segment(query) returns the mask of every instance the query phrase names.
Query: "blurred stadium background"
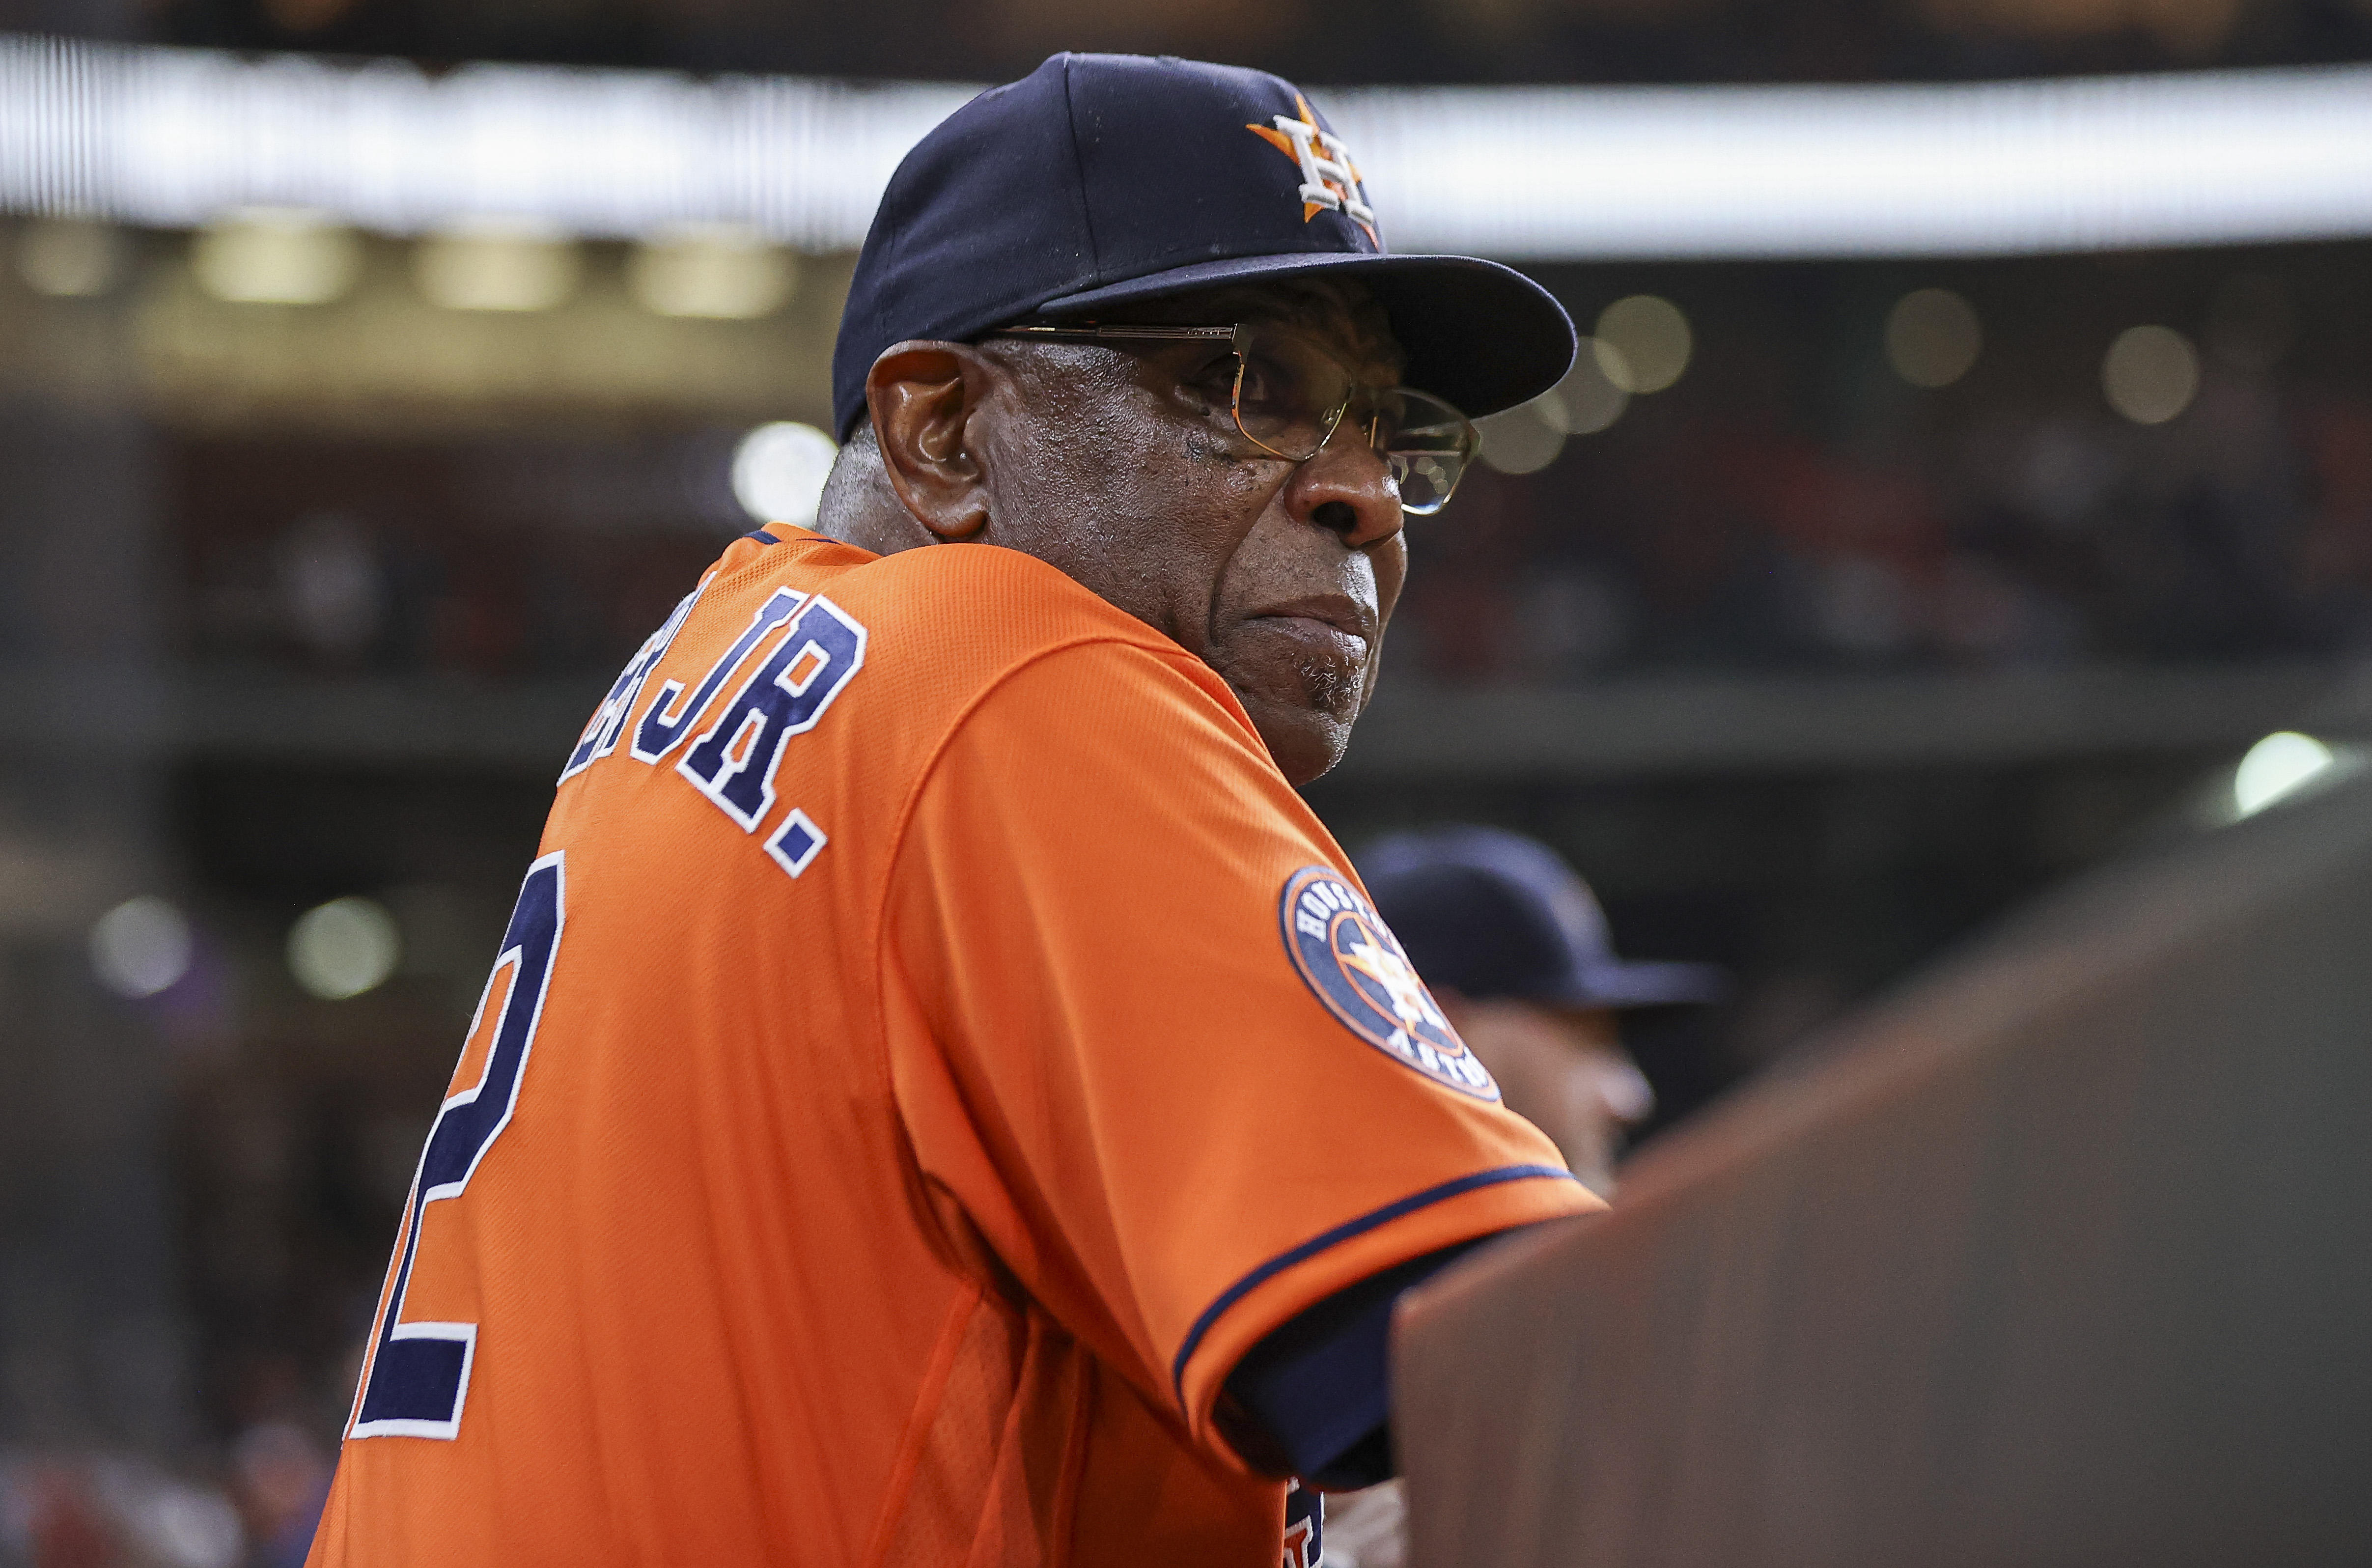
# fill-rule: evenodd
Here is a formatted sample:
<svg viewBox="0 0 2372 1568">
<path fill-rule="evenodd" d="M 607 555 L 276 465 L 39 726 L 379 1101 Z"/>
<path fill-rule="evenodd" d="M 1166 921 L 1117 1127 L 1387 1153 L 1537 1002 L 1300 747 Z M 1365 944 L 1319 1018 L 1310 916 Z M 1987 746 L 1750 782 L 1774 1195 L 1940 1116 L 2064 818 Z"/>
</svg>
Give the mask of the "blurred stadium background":
<svg viewBox="0 0 2372 1568">
<path fill-rule="evenodd" d="M 262 1562 L 320 1481 L 411 1169 L 568 742 L 622 661 L 751 511 L 796 517 L 828 460 L 828 360 L 850 252 L 902 146 L 966 93 L 1067 47 L 1182 52 L 1275 68 L 1315 88 L 1361 157 L 1396 249 L 1473 245 L 1554 287 L 1592 342 L 1565 387 L 1487 427 L 1489 469 L 1416 542 L 1384 697 L 1314 802 L 1346 844 L 1423 820 L 1484 819 L 1543 836 L 1597 883 L 1626 952 L 1730 965 L 1735 1000 L 1635 1039 L 1669 1126 L 2039 890 L 2126 847 L 2230 819 L 2236 763 L 2254 756 L 2245 806 L 2331 761 L 2372 720 L 2357 669 L 2372 633 L 2372 74 L 2366 0 L 1244 0 L 759 5 L 744 0 L 23 0 L 0 6 L 0 1563 Z"/>
</svg>

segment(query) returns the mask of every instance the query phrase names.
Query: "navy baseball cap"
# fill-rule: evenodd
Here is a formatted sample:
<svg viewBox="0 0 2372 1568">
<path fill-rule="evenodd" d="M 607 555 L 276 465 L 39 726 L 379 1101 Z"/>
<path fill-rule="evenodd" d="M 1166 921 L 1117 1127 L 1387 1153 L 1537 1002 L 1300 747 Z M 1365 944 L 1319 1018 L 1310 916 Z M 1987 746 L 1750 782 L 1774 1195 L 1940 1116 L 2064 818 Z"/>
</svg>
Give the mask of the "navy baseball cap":
<svg viewBox="0 0 2372 1568">
<path fill-rule="evenodd" d="M 1450 827 L 1382 839 L 1359 858 L 1363 879 L 1378 912 L 1427 983 L 1456 990 L 1474 999 L 1509 998 L 1575 1007 L 1636 1008 L 1718 1001 L 1728 988 L 1726 971 L 1707 964 L 1622 960 L 1615 955 L 1604 913 L 1586 883 L 1552 850 L 1532 840 L 1492 828 Z"/>
<path fill-rule="evenodd" d="M 843 441 L 866 409 L 865 381 L 878 354 L 901 340 L 971 341 L 992 328 L 1029 319 L 1084 321 L 1121 305 L 1214 286 L 1315 274 L 1355 278 L 1383 308 L 1407 359 L 1404 379 L 1476 417 L 1511 407 L 1552 388 L 1570 367 L 1577 341 L 1571 321 L 1552 294 L 1513 269 L 1475 258 L 1391 254 L 1353 154 L 1292 85 L 1268 73 L 1168 57 L 1067 53 L 1052 56 L 1025 79 L 984 92 L 942 122 L 907 154 L 888 185 L 854 273 L 833 358 L 834 419 Z"/>
</svg>

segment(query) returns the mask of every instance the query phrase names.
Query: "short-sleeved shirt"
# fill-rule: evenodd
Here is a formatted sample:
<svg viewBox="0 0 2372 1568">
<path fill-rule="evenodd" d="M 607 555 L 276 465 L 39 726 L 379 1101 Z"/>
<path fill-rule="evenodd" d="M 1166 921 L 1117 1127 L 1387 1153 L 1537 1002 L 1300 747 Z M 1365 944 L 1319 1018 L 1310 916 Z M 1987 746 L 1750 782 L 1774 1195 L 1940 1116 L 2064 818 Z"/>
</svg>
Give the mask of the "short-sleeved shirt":
<svg viewBox="0 0 2372 1568">
<path fill-rule="evenodd" d="M 1349 861 L 1280 774 L 1226 684 L 1181 648 L 1032 557 L 974 543 L 876 555 L 781 524 L 733 544 L 619 679 L 575 749 L 407 1207 L 314 1565 L 599 1563 L 1273 1564 L 1286 1549 L 1284 1484 L 1250 1471 L 1215 1428 L 1214 1405 L 1237 1358 L 1296 1313 L 1379 1269 L 1491 1231 L 1596 1207 L 1541 1134 L 1503 1108 L 1366 901 Z"/>
</svg>

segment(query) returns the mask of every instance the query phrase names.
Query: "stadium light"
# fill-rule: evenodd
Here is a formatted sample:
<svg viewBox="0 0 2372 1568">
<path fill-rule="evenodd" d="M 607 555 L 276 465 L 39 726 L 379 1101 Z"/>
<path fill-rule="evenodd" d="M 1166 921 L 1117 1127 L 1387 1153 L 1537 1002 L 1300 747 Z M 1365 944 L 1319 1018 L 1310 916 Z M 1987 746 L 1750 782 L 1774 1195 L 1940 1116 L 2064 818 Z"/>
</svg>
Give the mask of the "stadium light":
<svg viewBox="0 0 2372 1568">
<path fill-rule="evenodd" d="M 731 486 L 738 501 L 760 523 L 781 521 L 802 527 L 813 525 L 838 448 L 830 436 L 811 426 L 792 421 L 765 424 L 748 433 L 737 446 L 730 470 Z"/>
<path fill-rule="evenodd" d="M 299 917 L 287 934 L 286 955 L 289 969 L 304 990 L 323 1000 L 346 1000 L 371 991 L 393 974 L 401 958 L 401 938 L 395 920 L 383 906 L 366 898 L 349 896 L 319 905 Z"/>
<path fill-rule="evenodd" d="M 2246 819 L 2294 795 L 2331 771 L 2339 760 L 2331 748 L 2316 738 L 2296 732 L 2285 731 L 2270 734 L 2253 745 L 2234 771 L 2232 782 L 2233 810 L 2236 818 Z"/>
<path fill-rule="evenodd" d="M 97 920 L 88 935 L 92 967 L 100 982 L 117 994 L 133 1000 L 155 995 L 177 984 L 191 968 L 195 943 L 187 917 L 172 903 L 157 895 L 142 895 L 119 903 Z"/>
<path fill-rule="evenodd" d="M 1396 250 L 1464 250 L 1517 260 L 2006 254 L 2372 236 L 2372 66 L 2334 66 L 1967 85 L 1848 87 L 1331 88 L 1319 95 L 1366 173 Z M 401 236 L 447 229 L 473 218 L 532 219 L 581 238 L 656 238 L 696 225 L 729 225 L 809 252 L 855 249 L 902 152 L 977 88 L 955 84 L 877 84 L 478 64 L 432 77 L 401 61 L 363 64 L 0 36 L 0 209 L 193 228 L 249 208 L 314 209 L 350 226 Z"/>
</svg>

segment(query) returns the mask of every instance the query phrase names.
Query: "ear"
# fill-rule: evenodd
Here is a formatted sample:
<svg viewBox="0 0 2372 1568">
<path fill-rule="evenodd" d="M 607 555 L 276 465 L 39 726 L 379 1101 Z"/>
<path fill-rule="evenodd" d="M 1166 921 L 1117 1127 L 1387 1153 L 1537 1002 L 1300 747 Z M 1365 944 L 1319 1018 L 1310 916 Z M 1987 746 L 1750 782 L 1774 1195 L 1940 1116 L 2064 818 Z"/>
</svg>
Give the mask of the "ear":
<svg viewBox="0 0 2372 1568">
<path fill-rule="evenodd" d="M 887 478 L 908 512 L 940 541 L 965 540 L 980 534 L 989 520 L 988 494 L 982 468 L 968 443 L 969 432 L 995 374 L 994 366 L 964 344 L 905 341 L 885 351 L 871 366 L 866 384 L 867 403 Z"/>
</svg>

